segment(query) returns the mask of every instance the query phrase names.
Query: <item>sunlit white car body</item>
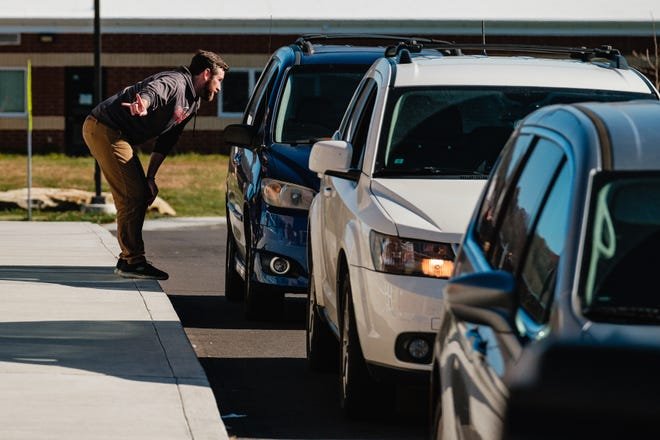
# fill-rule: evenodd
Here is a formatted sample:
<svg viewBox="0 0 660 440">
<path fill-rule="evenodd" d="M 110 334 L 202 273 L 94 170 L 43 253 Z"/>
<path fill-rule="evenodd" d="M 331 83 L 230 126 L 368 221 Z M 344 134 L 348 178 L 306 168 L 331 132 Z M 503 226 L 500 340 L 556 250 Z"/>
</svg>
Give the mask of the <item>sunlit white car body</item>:
<svg viewBox="0 0 660 440">
<path fill-rule="evenodd" d="M 481 180 L 460 181 L 440 180 L 361 179 L 355 189 L 352 182 L 333 177 L 334 190 L 328 190 L 323 186 L 311 205 L 310 237 L 314 263 L 314 280 L 316 284 L 317 300 L 326 313 L 326 317 L 338 333 L 337 279 L 339 254 L 345 254 L 352 285 L 356 320 L 364 356 L 367 362 L 379 365 L 418 370 L 429 370 L 431 365 L 403 362 L 395 356 L 394 341 L 399 334 L 406 332 L 433 332 L 442 306 L 440 295 L 446 280 L 436 278 L 389 274 L 375 271 L 371 262 L 369 235 L 372 230 L 414 239 L 451 243 L 459 242 L 485 181 Z M 351 199 L 343 199 L 351 205 L 332 202 L 338 193 L 351 194 Z M 322 236 L 341 232 L 332 240 L 322 243 Z M 452 215 L 447 215 L 447 206 L 451 206 Z"/>
<path fill-rule="evenodd" d="M 309 294 L 307 332 L 307 358 L 313 370 L 321 364 L 337 362 L 331 355 L 339 351 L 341 403 L 350 415 L 378 391 L 384 377 L 394 371 L 412 377 L 431 371 L 431 360 L 424 355 L 424 343 L 440 329 L 447 305 L 442 292 L 447 281 L 425 271 L 402 272 L 383 269 L 383 258 L 375 257 L 373 236 L 388 236 L 403 241 L 424 242 L 457 249 L 496 157 L 521 119 L 540 106 L 551 103 L 600 98 L 600 91 L 613 89 L 616 93 L 641 93 L 649 89 L 636 72 L 610 68 L 576 59 L 558 60 L 523 57 L 416 55 L 405 54 L 376 61 L 362 80 L 333 138 L 315 143 L 308 163 L 321 179 L 320 188 L 311 205 L 309 217 L 310 268 L 313 278 Z M 435 256 L 427 257 L 415 250 L 415 263 L 439 260 Z M 323 331 L 328 326 L 339 341 L 338 349 Z M 364 368 L 350 371 L 357 362 Z"/>
</svg>

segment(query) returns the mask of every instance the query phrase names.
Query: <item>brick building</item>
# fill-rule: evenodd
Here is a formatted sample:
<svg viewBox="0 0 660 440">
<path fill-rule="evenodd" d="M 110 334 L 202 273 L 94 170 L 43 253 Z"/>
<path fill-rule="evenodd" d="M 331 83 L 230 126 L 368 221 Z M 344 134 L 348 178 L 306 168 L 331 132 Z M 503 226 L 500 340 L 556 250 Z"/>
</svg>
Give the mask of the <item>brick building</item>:
<svg viewBox="0 0 660 440">
<path fill-rule="evenodd" d="M 101 0 L 101 13 L 103 98 L 157 71 L 187 64 L 195 50 L 202 48 L 219 52 L 232 67 L 223 87 L 224 91 L 216 102 L 203 105 L 198 115 L 193 136 L 191 121 L 180 141 L 176 151 L 222 151 L 222 130 L 228 124 L 238 122 L 252 87 L 271 51 L 305 33 L 370 33 L 427 36 L 460 42 L 481 42 L 483 19 L 488 42 L 562 45 L 591 47 L 608 44 L 621 49 L 632 65 L 640 62 L 630 54 L 653 48 L 653 17 L 660 16 L 660 3 L 647 0 L 630 0 L 620 5 L 587 0 L 580 3 L 558 0 L 541 5 L 519 0 L 492 2 L 469 0 L 449 6 L 437 1 L 421 0 L 412 9 L 402 2 L 382 0 L 375 11 L 372 4 L 345 0 L 306 2 L 295 0 L 255 0 L 231 4 L 217 0 L 192 0 L 177 5 L 151 0 Z M 26 147 L 27 108 L 26 91 L 27 62 L 32 62 L 33 128 L 33 149 L 36 153 L 57 152 L 80 155 L 86 152 L 80 133 L 81 124 L 94 102 L 93 33 L 94 0 L 24 0 L 0 5 L 0 152 L 24 152 Z"/>
</svg>

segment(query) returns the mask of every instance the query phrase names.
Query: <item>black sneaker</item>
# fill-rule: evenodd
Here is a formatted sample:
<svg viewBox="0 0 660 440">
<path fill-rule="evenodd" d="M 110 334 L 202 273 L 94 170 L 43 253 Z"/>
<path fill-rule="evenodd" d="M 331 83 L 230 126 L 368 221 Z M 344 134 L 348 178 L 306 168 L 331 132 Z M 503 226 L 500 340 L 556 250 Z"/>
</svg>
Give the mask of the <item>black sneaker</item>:
<svg viewBox="0 0 660 440">
<path fill-rule="evenodd" d="M 127 263 L 127 261 L 121 258 L 119 258 L 116 265 L 114 272 L 116 274 L 120 273 L 118 272 L 123 269 Z"/>
<path fill-rule="evenodd" d="M 116 270 L 117 274 L 125 278 L 147 279 L 166 280 L 170 277 L 167 273 L 158 269 L 146 262 L 130 264 L 124 261 L 122 265 L 118 262 Z"/>
</svg>

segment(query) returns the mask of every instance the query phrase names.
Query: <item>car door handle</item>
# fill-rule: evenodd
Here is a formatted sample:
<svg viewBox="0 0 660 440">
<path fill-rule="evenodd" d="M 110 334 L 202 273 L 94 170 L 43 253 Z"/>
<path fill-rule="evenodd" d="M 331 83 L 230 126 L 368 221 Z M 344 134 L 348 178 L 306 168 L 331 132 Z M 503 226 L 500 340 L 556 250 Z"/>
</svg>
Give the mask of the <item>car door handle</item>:
<svg viewBox="0 0 660 440">
<path fill-rule="evenodd" d="M 323 190 L 323 195 L 326 197 L 330 197 L 332 196 L 334 192 L 332 187 L 324 187 Z"/>
</svg>

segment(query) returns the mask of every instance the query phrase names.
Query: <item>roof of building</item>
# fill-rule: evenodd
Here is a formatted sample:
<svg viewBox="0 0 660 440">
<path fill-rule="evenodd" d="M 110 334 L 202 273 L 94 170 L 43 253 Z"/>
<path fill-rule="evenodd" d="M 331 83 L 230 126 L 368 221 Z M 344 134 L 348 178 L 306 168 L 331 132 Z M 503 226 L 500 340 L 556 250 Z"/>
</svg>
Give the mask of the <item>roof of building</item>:
<svg viewBox="0 0 660 440">
<path fill-rule="evenodd" d="M 100 0 L 100 13 L 104 32 L 129 33 L 158 33 L 175 31 L 182 33 L 249 33 L 362 32 L 385 31 L 393 33 L 420 32 L 438 34 L 480 34 L 482 19 L 486 24 L 487 34 L 546 34 L 595 35 L 599 34 L 652 35 L 654 17 L 660 17 L 660 3 L 656 0 L 629 0 L 625 2 L 590 0 L 557 0 L 550 2 L 531 2 L 527 0 L 468 0 L 460 2 L 440 2 L 436 0 L 418 0 L 413 7 L 397 0 L 381 0 L 375 9 L 373 2 L 357 2 L 353 0 L 320 0 L 313 2 L 298 0 L 254 0 L 239 2 L 204 0 L 165 3 L 161 0 Z M 0 6 L 0 29 L 4 32 L 48 31 L 71 32 L 93 32 L 94 0 L 24 0 L 4 2 Z"/>
</svg>

